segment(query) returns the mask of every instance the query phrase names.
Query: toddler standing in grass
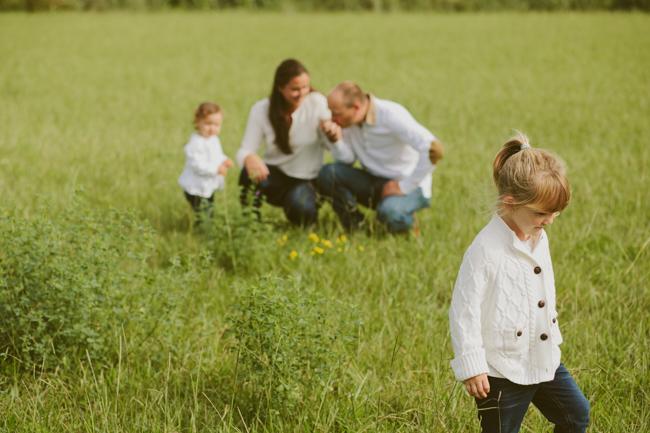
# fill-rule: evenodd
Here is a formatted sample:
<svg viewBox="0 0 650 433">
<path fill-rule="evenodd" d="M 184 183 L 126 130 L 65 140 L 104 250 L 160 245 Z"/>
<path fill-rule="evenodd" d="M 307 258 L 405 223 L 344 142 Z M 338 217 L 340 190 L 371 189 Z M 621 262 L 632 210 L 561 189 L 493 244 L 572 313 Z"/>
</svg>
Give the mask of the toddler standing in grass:
<svg viewBox="0 0 650 433">
<path fill-rule="evenodd" d="M 229 168 L 234 164 L 224 153 L 218 135 L 220 134 L 223 117 L 221 109 L 217 104 L 210 102 L 204 102 L 195 110 L 194 125 L 196 130 L 191 136 L 184 148 L 186 159 L 185 167 L 178 181 L 183 190 L 186 198 L 197 215 L 204 211 L 209 215 L 211 210 L 215 191 L 225 187 L 225 177 Z"/>
<path fill-rule="evenodd" d="M 482 432 L 518 433 L 529 404 L 533 403 L 548 420 L 555 424 L 555 432 L 585 432 L 589 419 L 589 403 L 568 371 L 560 361 L 560 345 L 562 341 L 556 309 L 554 278 L 545 226 L 551 223 L 569 203 L 570 190 L 563 163 L 554 155 L 544 150 L 531 148 L 525 135 L 520 134 L 507 142 L 493 161 L 493 176 L 499 195 L 496 214 L 476 237 L 465 254 L 455 285 L 449 315 L 452 342 L 455 358 L 450 362 L 457 380 L 463 381 L 469 394 L 475 398 Z"/>
</svg>

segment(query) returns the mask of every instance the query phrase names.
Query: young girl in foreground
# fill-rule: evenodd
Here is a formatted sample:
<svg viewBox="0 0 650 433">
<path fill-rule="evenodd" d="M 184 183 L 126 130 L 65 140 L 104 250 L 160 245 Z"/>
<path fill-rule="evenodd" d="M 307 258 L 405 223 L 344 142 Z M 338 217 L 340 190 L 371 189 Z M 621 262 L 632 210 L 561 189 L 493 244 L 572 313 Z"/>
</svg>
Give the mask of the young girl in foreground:
<svg viewBox="0 0 650 433">
<path fill-rule="evenodd" d="M 223 189 L 225 182 L 224 177 L 233 163 L 223 152 L 219 138 L 223 117 L 222 111 L 218 105 L 210 102 L 201 103 L 195 113 L 194 123 L 196 131 L 191 136 L 184 149 L 186 160 L 184 169 L 178 181 L 184 192 L 186 198 L 198 216 L 201 211 L 206 211 L 208 215 L 212 206 L 215 190 Z"/>
<path fill-rule="evenodd" d="M 545 226 L 551 223 L 569 203 L 570 190 L 563 163 L 555 156 L 544 150 L 531 148 L 526 137 L 520 134 L 507 142 L 493 161 L 493 175 L 499 194 L 497 213 L 476 237 L 465 254 L 455 285 L 449 314 L 451 335 L 455 358 L 450 362 L 457 380 L 463 381 L 469 394 L 475 397 L 482 432 L 518 433 L 529 404 L 533 403 L 548 420 L 555 424 L 555 432 L 585 432 L 589 419 L 589 403 L 568 371 L 560 361 L 560 345 L 562 341 L 556 309 L 554 278 Z"/>
</svg>

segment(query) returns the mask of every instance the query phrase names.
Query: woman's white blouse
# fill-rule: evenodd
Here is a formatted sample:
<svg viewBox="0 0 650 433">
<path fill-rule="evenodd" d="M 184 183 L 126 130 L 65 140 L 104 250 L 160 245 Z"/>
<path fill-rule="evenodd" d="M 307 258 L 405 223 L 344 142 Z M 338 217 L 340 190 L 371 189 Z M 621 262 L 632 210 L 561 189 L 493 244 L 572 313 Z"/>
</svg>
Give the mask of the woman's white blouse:
<svg viewBox="0 0 650 433">
<path fill-rule="evenodd" d="M 263 159 L 267 164 L 277 166 L 288 176 L 301 179 L 315 179 L 323 163 L 324 149 L 332 147 L 320 129 L 320 121 L 332 118 L 328 108 L 326 98 L 318 92 L 312 92 L 307 95 L 298 108 L 291 114 L 292 122 L 289 132 L 289 142 L 293 152 L 289 155 L 282 152 L 275 143 L 275 134 L 269 119 L 269 110 L 270 100 L 266 98 L 255 103 L 251 109 L 241 146 L 236 156 L 239 166 L 243 168 L 245 158 L 252 153 L 256 153 L 262 144 L 266 144 Z"/>
<path fill-rule="evenodd" d="M 517 384 L 528 385 L 552 380 L 560 362 L 560 345 L 562 341 L 557 319 L 554 278 L 547 235 L 543 230 L 533 252 L 528 245 L 518 239 L 514 233 L 499 216 L 495 215 L 489 223 L 476 237 L 464 256 L 455 285 L 449 312 L 451 339 L 455 356 L 451 365 L 457 379 L 461 381 L 483 373 L 504 377 Z"/>
<path fill-rule="evenodd" d="M 223 188 L 224 182 L 224 177 L 217 174 L 219 166 L 229 158 L 223 152 L 219 137 L 213 136 L 206 138 L 197 133 L 193 133 L 184 148 L 186 159 L 185 167 L 178 181 L 183 190 L 192 195 L 208 198 L 217 190 Z"/>
</svg>

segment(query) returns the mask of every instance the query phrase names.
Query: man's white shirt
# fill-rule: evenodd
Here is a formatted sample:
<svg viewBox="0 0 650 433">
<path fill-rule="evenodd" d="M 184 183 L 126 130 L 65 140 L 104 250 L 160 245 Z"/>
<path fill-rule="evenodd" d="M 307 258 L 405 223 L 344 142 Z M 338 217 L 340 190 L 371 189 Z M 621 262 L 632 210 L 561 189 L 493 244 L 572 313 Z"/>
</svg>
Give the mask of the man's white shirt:
<svg viewBox="0 0 650 433">
<path fill-rule="evenodd" d="M 337 160 L 350 164 L 357 160 L 371 175 L 397 180 L 403 193 L 407 194 L 418 187 L 422 189 L 423 197 L 431 198 L 431 176 L 435 166 L 430 162 L 429 151 L 431 144 L 436 138 L 430 131 L 416 121 L 410 113 L 401 105 L 391 101 L 380 99 L 370 95 L 370 106 L 365 121 L 360 125 L 353 125 L 342 130 L 342 139 L 333 146 L 332 153 Z"/>
</svg>

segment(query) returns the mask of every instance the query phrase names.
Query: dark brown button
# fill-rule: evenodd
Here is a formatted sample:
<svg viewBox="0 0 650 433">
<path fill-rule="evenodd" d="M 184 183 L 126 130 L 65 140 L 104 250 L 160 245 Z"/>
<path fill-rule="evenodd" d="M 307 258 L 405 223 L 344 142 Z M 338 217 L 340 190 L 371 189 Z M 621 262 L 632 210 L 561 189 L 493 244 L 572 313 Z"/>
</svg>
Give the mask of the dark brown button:
<svg viewBox="0 0 650 433">
<path fill-rule="evenodd" d="M 556 318 L 553 318 L 552 321 L 552 323 L 556 323 L 557 322 Z"/>
<path fill-rule="evenodd" d="M 540 300 L 538 303 L 538 307 L 541 308 L 543 308 L 545 306 L 545 302 L 544 300 Z"/>
<path fill-rule="evenodd" d="M 540 335 L 540 339 L 543 341 L 544 341 L 548 339 L 548 335 L 544 333 Z"/>
<path fill-rule="evenodd" d="M 537 266 L 534 269 L 534 273 L 536 274 L 540 274 L 542 271 L 541 267 Z"/>
<path fill-rule="evenodd" d="M 521 330 L 518 330 L 516 334 L 518 336 L 516 337 L 521 337 L 523 333 L 522 332 Z"/>
</svg>

